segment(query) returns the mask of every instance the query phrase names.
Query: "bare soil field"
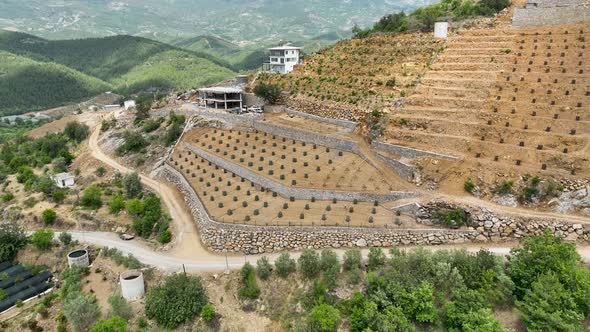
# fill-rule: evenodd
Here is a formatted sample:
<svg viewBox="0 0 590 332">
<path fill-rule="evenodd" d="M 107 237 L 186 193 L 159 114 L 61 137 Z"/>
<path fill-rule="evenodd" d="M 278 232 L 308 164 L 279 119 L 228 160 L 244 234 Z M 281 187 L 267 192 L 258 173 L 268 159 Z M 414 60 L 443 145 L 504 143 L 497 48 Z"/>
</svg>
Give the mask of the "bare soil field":
<svg viewBox="0 0 590 332">
<path fill-rule="evenodd" d="M 386 193 L 398 189 L 394 180 L 386 177 L 359 156 L 355 154 L 317 145 L 284 138 L 264 133 L 252 133 L 239 131 L 211 129 L 190 131 L 184 139 L 199 148 L 274 180 L 288 186 L 316 189 L 324 189 L 381 193 Z"/>
<path fill-rule="evenodd" d="M 527 29 L 503 28 L 461 31 L 449 40 L 447 47 L 438 57 L 435 63 L 422 80 L 415 93 L 409 97 L 400 111 L 392 115 L 385 137 L 388 142 L 445 153 L 460 157 L 460 162 L 446 170 L 428 166 L 429 160 L 422 163 L 425 177 L 439 178 L 440 189 L 452 192 L 460 189 L 467 178 L 477 179 L 483 185 L 494 185 L 498 178 L 513 178 L 528 174 L 551 178 L 587 179 L 590 175 L 590 164 L 588 150 L 590 134 L 590 119 L 588 115 L 590 91 L 589 59 L 583 56 L 589 31 L 580 25 Z"/>
<path fill-rule="evenodd" d="M 364 202 L 324 201 L 315 201 L 291 200 L 271 192 L 254 184 L 203 159 L 197 157 L 180 144 L 174 152 L 173 157 L 168 163 L 182 173 L 193 187 L 205 205 L 210 215 L 217 221 L 229 223 L 245 223 L 255 225 L 290 225 L 294 226 L 305 225 L 330 226 L 390 227 L 395 227 L 395 216 L 393 212 L 371 202 Z M 411 220 L 402 220 L 407 228 Z"/>
<path fill-rule="evenodd" d="M 282 126 L 300 129 L 301 130 L 310 131 L 333 136 L 346 137 L 351 135 L 345 131 L 343 127 L 322 122 L 316 121 L 299 116 L 295 116 L 285 113 L 269 113 L 265 114 L 264 121 L 277 125 Z"/>
</svg>

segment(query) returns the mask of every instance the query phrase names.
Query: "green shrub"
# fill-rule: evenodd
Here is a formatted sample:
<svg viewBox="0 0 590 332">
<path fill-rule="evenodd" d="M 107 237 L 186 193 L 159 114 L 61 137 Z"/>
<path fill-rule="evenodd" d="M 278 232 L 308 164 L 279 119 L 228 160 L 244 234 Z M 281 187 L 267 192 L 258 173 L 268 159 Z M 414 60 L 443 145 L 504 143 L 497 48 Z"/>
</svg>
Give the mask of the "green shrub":
<svg viewBox="0 0 590 332">
<path fill-rule="evenodd" d="M 60 242 L 65 246 L 68 246 L 72 241 L 72 236 L 70 233 L 66 232 L 61 232 L 58 238 L 59 238 Z"/>
<path fill-rule="evenodd" d="M 361 252 L 357 249 L 350 249 L 345 251 L 343 259 L 343 266 L 344 270 L 348 271 L 353 269 L 356 268 L 361 268 L 362 260 Z"/>
<path fill-rule="evenodd" d="M 111 318 L 104 320 L 99 321 L 91 328 L 90 332 L 127 332 L 127 321 L 119 316 L 112 316 Z"/>
<path fill-rule="evenodd" d="M 503 195 L 511 193 L 514 182 L 510 180 L 507 180 L 503 182 L 502 183 L 497 189 L 496 192 Z"/>
<path fill-rule="evenodd" d="M 64 314 L 67 319 L 73 326 L 75 331 L 87 331 L 100 316 L 100 310 L 95 298 L 93 295 L 87 295 L 78 290 L 76 290 L 68 294 L 64 302 Z"/>
<path fill-rule="evenodd" d="M 212 305 L 208 304 L 204 306 L 201 312 L 201 316 L 205 322 L 210 322 L 215 318 L 216 312 L 215 314 L 215 309 Z"/>
<path fill-rule="evenodd" d="M 5 203 L 10 201 L 14 199 L 14 194 L 10 193 L 12 192 L 7 192 L 2 195 L 2 201 L 5 202 Z"/>
<path fill-rule="evenodd" d="M 531 187 L 527 186 L 522 189 L 522 193 L 521 196 L 522 200 L 529 202 L 531 202 L 534 196 L 535 196 L 539 193 L 539 189 L 535 188 L 537 187 Z"/>
<path fill-rule="evenodd" d="M 168 329 L 174 329 L 179 325 L 187 322 L 193 320 L 196 315 L 200 314 L 203 308 L 208 302 L 205 290 L 199 277 L 187 275 L 180 273 L 171 275 L 165 278 L 164 283 L 151 288 L 146 294 L 145 311 L 148 318 L 153 319 L 161 326 Z"/>
<path fill-rule="evenodd" d="M 52 243 L 54 235 L 53 231 L 49 229 L 41 229 L 36 231 L 31 235 L 30 240 L 33 245 L 39 250 L 47 250 L 51 248 Z"/>
<path fill-rule="evenodd" d="M 260 278 L 264 280 L 267 280 L 270 276 L 271 274 L 272 266 L 270 262 L 266 256 L 264 256 L 257 260 L 257 273 Z"/>
<path fill-rule="evenodd" d="M 449 210 L 445 209 L 441 209 L 433 213 L 432 216 L 449 227 L 454 228 L 458 228 L 467 225 L 471 221 L 470 218 L 465 210 L 460 208 L 452 209 Z"/>
<path fill-rule="evenodd" d="M 285 278 L 287 277 L 296 270 L 296 264 L 295 260 L 290 257 L 289 253 L 284 252 L 275 261 L 275 265 L 277 272 L 277 273 L 280 277 Z"/>
<path fill-rule="evenodd" d="M 308 327 L 310 331 L 330 332 L 337 331 L 339 326 L 340 318 L 340 312 L 335 308 L 328 304 L 321 304 L 314 307 L 311 312 L 308 323 Z"/>
<path fill-rule="evenodd" d="M 123 183 L 126 193 L 127 197 L 131 198 L 135 198 L 139 196 L 139 194 L 143 191 L 143 187 L 139 174 L 136 172 L 131 172 L 133 173 L 126 174 L 123 179 Z"/>
<path fill-rule="evenodd" d="M 66 124 L 66 126 L 63 131 L 64 135 L 68 137 L 69 139 L 79 143 L 88 137 L 90 133 L 90 129 L 87 125 L 79 123 L 80 122 L 74 121 Z"/>
<path fill-rule="evenodd" d="M 259 297 L 260 293 L 260 289 L 257 283 L 254 268 L 251 264 L 247 262 L 244 265 L 241 270 L 242 283 L 242 287 L 240 288 L 238 293 L 241 298 L 255 299 Z"/>
<path fill-rule="evenodd" d="M 268 84 L 263 82 L 258 84 L 254 87 L 253 91 L 255 95 L 263 99 L 267 102 L 271 104 L 275 104 L 279 101 L 281 92 L 279 86 L 275 84 Z"/>
<path fill-rule="evenodd" d="M 57 218 L 57 213 L 52 209 L 46 209 L 42 212 L 42 216 L 41 216 L 43 221 L 46 225 L 50 225 L 54 223 Z"/>
<path fill-rule="evenodd" d="M 470 193 L 472 193 L 475 187 L 475 185 L 471 179 L 467 179 L 464 183 L 464 190 Z"/>
<path fill-rule="evenodd" d="M 117 214 L 122 210 L 125 208 L 125 201 L 124 197 L 120 194 L 112 196 L 111 197 L 108 202 L 109 212 L 109 213 L 113 214 Z"/>
<path fill-rule="evenodd" d="M 368 249 L 370 250 L 369 251 L 367 263 L 367 267 L 369 271 L 373 271 L 378 269 L 385 265 L 386 258 L 384 253 L 382 249 L 379 247 L 372 247 Z"/>
<path fill-rule="evenodd" d="M 94 209 L 99 209 L 102 205 L 101 190 L 98 186 L 94 185 L 90 185 L 84 190 L 83 195 L 81 199 L 81 205 L 84 207 Z"/>
<path fill-rule="evenodd" d="M 167 229 L 160 233 L 158 237 L 158 241 L 163 244 L 167 244 L 168 243 L 172 240 L 172 236 L 171 232 Z"/>
<path fill-rule="evenodd" d="M 106 170 L 105 167 L 101 166 L 100 166 L 96 168 L 95 172 L 98 177 L 101 177 L 105 175 L 106 174 Z"/>
<path fill-rule="evenodd" d="M 299 267 L 300 272 L 302 273 L 303 277 L 307 279 L 311 279 L 317 276 L 319 272 L 320 265 L 320 261 L 319 256 L 315 250 L 311 249 L 305 249 L 300 256 L 298 261 Z"/>
<path fill-rule="evenodd" d="M 116 294 L 108 297 L 108 302 L 110 306 L 110 309 L 108 313 L 108 317 L 118 316 L 127 320 L 131 319 L 133 316 L 133 310 L 129 304 L 122 296 Z"/>
</svg>

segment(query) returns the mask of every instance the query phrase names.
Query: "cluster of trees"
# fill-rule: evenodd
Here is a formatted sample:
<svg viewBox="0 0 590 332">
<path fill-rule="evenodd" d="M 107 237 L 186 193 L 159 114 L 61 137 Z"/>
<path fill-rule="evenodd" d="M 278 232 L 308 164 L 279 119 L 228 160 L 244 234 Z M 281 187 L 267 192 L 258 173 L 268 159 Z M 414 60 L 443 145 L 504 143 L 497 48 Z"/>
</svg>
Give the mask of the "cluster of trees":
<svg viewBox="0 0 590 332">
<path fill-rule="evenodd" d="M 460 20 L 476 16 L 483 15 L 487 16 L 492 15 L 502 10 L 510 5 L 510 0 L 483 0 L 479 1 L 469 0 L 443 0 L 440 2 L 419 8 L 409 14 L 402 12 L 387 15 L 383 17 L 371 28 L 363 29 L 355 25 L 352 31 L 354 36 L 358 38 L 366 37 L 372 33 L 379 32 L 396 32 L 413 31 L 425 29 L 432 29 L 435 22 L 445 19 L 454 20 Z"/>
<path fill-rule="evenodd" d="M 255 95 L 263 99 L 270 104 L 275 104 L 279 102 L 281 95 L 281 90 L 279 85 L 271 83 L 266 83 L 262 77 L 259 83 L 254 87 L 253 91 Z"/>
<path fill-rule="evenodd" d="M 25 190 L 38 192 L 43 194 L 45 198 L 59 204 L 64 200 L 69 190 L 58 188 L 50 176 L 50 165 L 53 173 L 66 172 L 74 157 L 70 150 L 89 135 L 89 126 L 75 122 L 69 122 L 62 133 L 49 133 L 42 137 L 34 139 L 19 135 L 8 141 L 3 143 L 0 149 L 0 181 L 4 181 L 8 175 L 15 174 L 17 182 L 23 184 Z M 9 201 L 12 195 L 7 192 L 3 197 L 4 201 Z M 33 170 L 43 167 L 43 173 L 39 175 Z M 47 218 L 46 223 L 52 223 L 55 219 Z"/>
<path fill-rule="evenodd" d="M 101 311 L 94 295 L 84 293 L 81 287 L 82 277 L 90 273 L 89 268 L 73 267 L 64 271 L 61 276 L 63 283 L 60 293 L 60 297 L 63 301 L 63 315 L 57 319 L 59 324 L 57 328 L 58 331 L 67 331 L 67 323 L 71 324 L 75 331 L 108 332 L 123 332 L 127 331 L 127 321 L 133 317 L 133 311 L 130 305 L 118 294 L 109 295 L 108 302 L 110 307 L 104 319 L 101 319 Z"/>
<path fill-rule="evenodd" d="M 319 254 L 312 250 L 305 250 L 296 262 L 286 252 L 276 260 L 274 270 L 267 258 L 261 258 L 257 263 L 256 273 L 260 279 L 268 279 L 274 272 L 283 279 L 298 271 L 302 278 L 311 284 L 300 299 L 309 314 L 303 317 L 303 330 L 316 331 L 336 331 L 344 320 L 351 331 L 413 331 L 428 328 L 452 331 L 475 331 L 500 332 L 504 330 L 492 312 L 497 308 L 516 307 L 525 325 L 532 331 L 584 331 L 582 322 L 590 312 L 590 271 L 583 266 L 574 244 L 566 243 L 548 232 L 543 235 L 525 239 L 520 247 L 513 249 L 507 261 L 485 250 L 472 254 L 459 250 L 431 252 L 423 249 L 408 251 L 391 250 L 388 258 L 380 248 L 371 248 L 367 260 L 363 260 L 358 249 L 345 252 L 341 265 L 334 251 L 324 250 Z M 246 264 L 242 270 L 242 287 L 239 295 L 244 298 L 255 298 L 261 295 L 251 266 Z M 342 300 L 335 296 L 333 290 L 342 284 L 364 290 L 355 292 L 347 299 Z"/>
<path fill-rule="evenodd" d="M 145 151 L 145 148 L 150 145 L 151 141 L 157 140 L 166 146 L 174 144 L 182 134 L 186 120 L 185 115 L 178 115 L 172 112 L 167 119 L 163 118 L 150 118 L 149 112 L 153 99 L 151 98 L 146 98 L 141 100 L 136 109 L 135 125 L 142 128 L 139 130 L 128 130 L 123 133 L 123 143 L 116 150 L 117 155 L 123 155 Z M 160 136 L 153 134 L 148 136 L 149 140 L 145 138 L 143 133 L 149 134 L 160 128 L 164 122 L 166 130 Z"/>
<path fill-rule="evenodd" d="M 123 188 L 124 192 L 113 193 L 108 200 L 108 206 L 110 214 L 117 214 L 125 210 L 134 218 L 133 227 L 137 234 L 145 238 L 149 238 L 152 234 L 156 233 L 159 242 L 163 243 L 167 243 L 171 241 L 172 235 L 169 229 L 169 223 L 168 219 L 163 213 L 160 199 L 152 193 L 145 193 L 138 173 L 134 172 L 126 175 L 119 179 L 120 175 L 115 181 L 115 185 Z M 89 189 L 94 186 L 90 186 L 84 191 L 83 201 Z"/>
</svg>

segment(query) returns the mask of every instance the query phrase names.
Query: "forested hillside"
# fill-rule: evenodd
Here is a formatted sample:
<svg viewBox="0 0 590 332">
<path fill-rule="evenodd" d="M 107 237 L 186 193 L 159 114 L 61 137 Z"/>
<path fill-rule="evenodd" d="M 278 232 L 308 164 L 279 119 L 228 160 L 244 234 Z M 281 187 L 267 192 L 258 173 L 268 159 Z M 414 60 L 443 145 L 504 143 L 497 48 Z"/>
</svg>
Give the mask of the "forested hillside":
<svg viewBox="0 0 590 332">
<path fill-rule="evenodd" d="M 0 50 L 18 55 L 21 61 L 33 63 L 44 68 L 52 68 L 52 71 L 45 69 L 40 72 L 64 72 L 60 77 L 65 77 L 52 84 L 50 79 L 42 82 L 28 71 L 11 67 L 9 80 L 4 80 L 0 94 L 8 96 L 35 96 L 30 98 L 9 98 L 0 102 L 0 113 L 17 113 L 61 105 L 66 102 L 79 101 L 101 91 L 112 90 L 122 93 L 131 93 L 153 87 L 160 89 L 187 89 L 209 84 L 232 77 L 234 73 L 230 64 L 217 59 L 213 55 L 180 49 L 163 43 L 144 38 L 128 36 L 53 41 L 22 33 L 3 31 L 0 34 Z M 48 91 L 50 96 L 42 97 Z M 86 82 L 80 85 L 79 81 Z"/>
<path fill-rule="evenodd" d="M 0 51 L 0 115 L 17 114 L 29 111 L 53 107 L 88 98 L 110 89 L 110 85 L 98 79 L 84 74 L 59 64 L 35 61 L 22 56 Z"/>
<path fill-rule="evenodd" d="M 238 45 L 219 37 L 201 35 L 195 37 L 177 39 L 170 42 L 174 46 L 188 50 L 208 54 L 221 59 L 228 61 L 232 68 L 236 70 L 252 70 L 260 67 L 266 54 L 265 52 L 264 45 L 259 45 L 247 47 L 241 47 Z"/>
</svg>

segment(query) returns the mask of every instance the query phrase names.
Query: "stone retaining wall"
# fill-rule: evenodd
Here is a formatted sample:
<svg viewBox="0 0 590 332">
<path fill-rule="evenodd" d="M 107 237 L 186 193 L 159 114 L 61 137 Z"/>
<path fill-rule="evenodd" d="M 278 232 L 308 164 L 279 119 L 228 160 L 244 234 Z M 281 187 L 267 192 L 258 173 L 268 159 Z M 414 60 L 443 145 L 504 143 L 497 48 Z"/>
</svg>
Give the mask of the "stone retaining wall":
<svg viewBox="0 0 590 332">
<path fill-rule="evenodd" d="M 298 200 L 310 200 L 312 197 L 319 200 L 330 200 L 334 199 L 344 201 L 353 201 L 355 200 L 369 202 L 377 201 L 382 202 L 386 202 L 416 196 L 411 192 L 391 192 L 388 194 L 379 194 L 371 193 L 325 190 L 298 188 L 284 185 L 267 178 L 222 158 L 207 152 L 190 144 L 185 143 L 185 148 L 191 151 L 196 155 L 253 183 L 259 186 L 273 191 L 286 198 L 293 197 Z"/>
<path fill-rule="evenodd" d="M 374 141 L 371 145 L 372 148 L 394 154 L 405 158 L 414 159 L 421 156 L 427 156 L 441 159 L 456 160 L 457 158 L 453 156 L 441 154 L 423 150 L 396 145 L 387 143 Z"/>
<path fill-rule="evenodd" d="M 590 226 L 566 221 L 568 217 L 564 215 L 564 220 L 546 220 L 535 218 L 527 218 L 502 216 L 495 214 L 488 209 L 479 207 L 460 207 L 456 205 L 440 201 L 434 201 L 419 208 L 417 214 L 418 220 L 424 224 L 429 225 L 434 225 L 440 222 L 432 217 L 434 213 L 443 209 L 447 210 L 450 209 L 462 208 L 466 211 L 470 219 L 470 227 L 476 230 L 478 234 L 476 240 L 483 242 L 491 241 L 496 242 L 519 239 L 525 236 L 536 235 L 541 235 L 544 231 L 548 229 L 558 236 L 562 237 L 569 241 L 575 241 L 579 240 L 590 241 Z"/>
<path fill-rule="evenodd" d="M 375 152 L 375 155 L 399 175 L 406 180 L 411 181 L 414 179 L 414 174 L 416 170 L 416 167 L 411 165 L 406 164 L 400 161 L 389 158 L 382 155 L 378 152 Z"/>
<path fill-rule="evenodd" d="M 335 125 L 346 128 L 348 132 L 352 132 L 357 126 L 358 122 L 324 117 L 308 113 L 296 111 L 287 107 L 286 112 L 291 115 L 305 118 L 310 119 L 317 121 Z"/>
<path fill-rule="evenodd" d="M 477 234 L 474 230 L 427 229 L 411 230 L 375 228 L 315 227 L 307 226 L 301 227 L 237 225 L 220 223 L 212 220 L 196 194 L 182 174 L 166 164 L 161 171 L 161 176 L 176 186 L 183 194 L 199 230 L 202 242 L 211 250 L 217 252 L 229 251 L 250 254 L 288 250 L 299 250 L 312 247 L 316 249 L 327 248 L 381 246 L 387 247 L 398 245 L 431 245 L 461 243 L 474 240 Z"/>
<path fill-rule="evenodd" d="M 551 25 L 570 24 L 590 21 L 590 5 L 585 6 L 551 7 L 525 8 L 515 8 L 512 21 L 512 25 L 521 27 L 526 26 L 538 26 Z"/>
<path fill-rule="evenodd" d="M 559 7 L 582 6 L 586 3 L 588 4 L 587 0 L 526 0 L 526 8 L 542 8 Z"/>
<path fill-rule="evenodd" d="M 513 240 L 518 239 L 525 235 L 539 235 L 546 229 L 550 229 L 570 240 L 590 240 L 590 229 L 584 225 L 559 221 L 544 221 L 529 219 L 524 220 L 498 216 L 484 208 L 468 208 L 469 213 L 474 221 L 474 226 L 464 230 L 436 229 L 404 230 L 376 228 L 310 227 L 258 226 L 223 224 L 212 220 L 196 194 L 184 177 L 169 165 L 165 165 L 161 171 L 161 176 L 177 186 L 183 194 L 196 222 L 202 241 L 208 249 L 219 253 L 225 251 L 252 254 L 311 248 L 319 249 L 324 248 L 359 247 L 375 246 L 384 247 L 400 245 L 432 245 L 462 243 L 473 241 L 479 242 Z M 434 202 L 421 208 L 418 215 L 423 222 L 429 220 L 433 211 L 444 206 L 449 207 L 447 203 Z"/>
<path fill-rule="evenodd" d="M 293 128 L 285 127 L 272 124 L 261 121 L 255 121 L 252 127 L 260 131 L 266 132 L 270 134 L 275 135 L 308 143 L 321 145 L 332 148 L 354 153 L 359 154 L 359 150 L 358 143 L 353 141 L 345 140 L 339 138 L 305 131 Z"/>
</svg>

